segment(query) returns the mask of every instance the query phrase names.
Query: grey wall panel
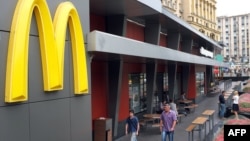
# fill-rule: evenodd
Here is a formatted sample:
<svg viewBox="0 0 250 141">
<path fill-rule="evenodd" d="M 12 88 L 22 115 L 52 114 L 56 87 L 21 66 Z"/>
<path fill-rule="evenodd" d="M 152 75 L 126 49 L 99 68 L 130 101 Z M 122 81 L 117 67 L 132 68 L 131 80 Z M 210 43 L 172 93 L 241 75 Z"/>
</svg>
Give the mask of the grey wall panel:
<svg viewBox="0 0 250 141">
<path fill-rule="evenodd" d="M 0 30 L 5 31 L 10 31 L 11 26 L 12 18 L 14 14 L 14 10 L 16 6 L 17 0 L 0 0 Z"/>
<path fill-rule="evenodd" d="M 0 30 L 6 31 L 10 31 L 11 27 L 12 20 L 17 3 L 17 0 L 5 1 L 7 0 L 0 0 L 1 5 L 0 6 Z M 73 1 L 73 4 L 76 6 L 80 16 L 80 20 L 82 21 L 82 25 L 85 32 L 84 34 L 86 35 L 89 31 L 89 1 L 83 1 L 77 2 L 79 1 Z M 51 17 L 51 21 L 53 21 L 55 13 L 57 8 L 61 2 L 64 2 L 64 0 L 47 0 L 47 3 L 50 11 Z M 38 36 L 37 23 L 33 12 L 30 29 L 30 35 L 34 35 Z M 77 6 L 78 4 L 82 6 L 80 7 L 78 6 Z M 84 8 L 81 8 L 83 7 L 84 5 Z M 3 19 L 5 20 L 2 20 Z M 68 39 L 68 36 L 67 37 Z"/>
<path fill-rule="evenodd" d="M 64 60 L 65 65 L 64 70 L 64 86 L 63 90 L 50 92 L 46 92 L 46 95 L 44 92 L 43 85 L 43 81 L 42 66 L 41 61 L 40 48 L 38 40 L 38 38 L 36 37 L 31 36 L 30 38 L 29 57 L 29 92 L 28 90 L 29 96 L 29 100 L 30 102 L 46 100 L 53 99 L 69 97 L 70 96 L 69 91 L 70 86 L 69 75 L 69 55 L 69 48 L 67 47 L 65 47 L 65 56 Z"/>
<path fill-rule="evenodd" d="M 30 105 L 30 141 L 70 141 L 70 99 L 68 98 L 69 99 L 54 100 L 42 102 L 32 103 Z"/>
<path fill-rule="evenodd" d="M 22 104 L 24 105 L 20 105 L 5 107 L 0 107 L 0 140 L 3 141 L 30 141 L 29 138 L 29 108 L 27 104 Z"/>
<path fill-rule="evenodd" d="M 71 94 L 71 88 L 73 92 L 74 89 L 73 86 L 74 86 L 74 82 L 69 80 L 71 79 L 73 80 L 74 78 L 73 73 L 74 72 L 70 70 L 73 70 L 73 59 L 71 54 L 72 54 L 71 42 L 70 41 L 66 41 L 65 43 L 64 62 L 64 73 L 63 77 L 64 82 L 63 86 L 63 90 L 59 90 L 62 91 L 59 93 L 65 93 L 65 96 L 70 96 Z"/>
<path fill-rule="evenodd" d="M 8 43 L 9 33 L 5 32 L 0 32 L 0 106 L 1 106 L 5 105 L 4 101 L 5 87 L 5 80 L 6 70 L 7 54 L 7 49 Z M 0 21 L 1 23 L 1 19 Z"/>
<path fill-rule="evenodd" d="M 10 31 L 11 27 L 12 20 L 17 3 L 17 0 L 12 0 L 8 1 L 4 0 L 0 0 L 0 14 L 0 30 L 6 31 Z M 52 19 L 50 20 L 53 20 L 55 12 L 58 6 L 61 2 L 64 2 L 64 0 L 47 0 L 48 5 L 50 10 L 50 12 Z M 33 14 L 31 23 L 30 32 L 31 35 L 38 35 L 37 29 L 37 25 L 34 14 Z M 2 20 L 3 19 L 5 20 Z"/>
<path fill-rule="evenodd" d="M 82 96 L 72 97 L 70 101 L 71 118 L 71 141 L 92 141 L 92 128 L 91 105 L 91 95 L 85 95 L 87 96 Z"/>
<path fill-rule="evenodd" d="M 67 44 L 67 53 L 68 57 L 67 61 L 68 65 L 68 68 L 67 68 L 69 72 L 68 73 L 68 77 L 67 75 L 68 79 L 67 77 L 69 83 L 68 88 L 69 86 L 68 92 L 70 97 L 74 97 L 74 74 L 73 65 L 72 50 L 71 41 L 68 41 Z"/>
</svg>

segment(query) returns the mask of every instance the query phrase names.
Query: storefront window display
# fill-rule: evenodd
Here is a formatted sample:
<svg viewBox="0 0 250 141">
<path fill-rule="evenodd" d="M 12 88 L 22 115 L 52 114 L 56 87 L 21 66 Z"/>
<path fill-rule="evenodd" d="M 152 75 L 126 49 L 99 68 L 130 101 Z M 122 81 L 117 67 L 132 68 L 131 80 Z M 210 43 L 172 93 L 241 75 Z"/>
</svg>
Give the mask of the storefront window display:
<svg viewBox="0 0 250 141">
<path fill-rule="evenodd" d="M 204 81 L 205 83 L 204 78 L 204 72 L 197 72 L 196 75 L 196 91 L 197 95 L 195 96 L 199 96 L 204 94 Z"/>
<path fill-rule="evenodd" d="M 141 73 L 137 74 L 129 74 L 129 104 L 130 102 L 129 108 L 134 110 L 136 114 L 137 113 L 138 113 L 146 110 L 147 108 L 146 100 L 147 96 L 146 91 L 146 74 L 144 73 Z"/>
</svg>

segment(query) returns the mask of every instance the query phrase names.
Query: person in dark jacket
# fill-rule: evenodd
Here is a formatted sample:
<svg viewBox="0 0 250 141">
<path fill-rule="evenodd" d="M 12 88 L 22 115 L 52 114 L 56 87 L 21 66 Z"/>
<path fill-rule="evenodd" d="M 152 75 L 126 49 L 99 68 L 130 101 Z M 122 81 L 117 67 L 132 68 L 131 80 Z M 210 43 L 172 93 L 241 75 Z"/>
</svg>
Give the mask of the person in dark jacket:
<svg viewBox="0 0 250 141">
<path fill-rule="evenodd" d="M 223 90 L 219 97 L 219 117 L 222 119 L 224 119 L 224 115 L 226 110 L 225 102 L 225 98 L 224 97 L 226 92 L 224 91 Z"/>
</svg>

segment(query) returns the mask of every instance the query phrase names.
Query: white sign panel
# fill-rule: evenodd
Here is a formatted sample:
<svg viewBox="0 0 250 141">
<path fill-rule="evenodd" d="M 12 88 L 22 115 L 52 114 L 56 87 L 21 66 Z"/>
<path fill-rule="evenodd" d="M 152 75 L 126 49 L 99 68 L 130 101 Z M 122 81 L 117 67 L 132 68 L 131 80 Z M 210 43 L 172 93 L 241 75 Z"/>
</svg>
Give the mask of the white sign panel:
<svg viewBox="0 0 250 141">
<path fill-rule="evenodd" d="M 208 56 L 212 58 L 213 58 L 213 52 L 207 50 L 202 47 L 200 49 L 200 53 L 203 55 Z"/>
</svg>

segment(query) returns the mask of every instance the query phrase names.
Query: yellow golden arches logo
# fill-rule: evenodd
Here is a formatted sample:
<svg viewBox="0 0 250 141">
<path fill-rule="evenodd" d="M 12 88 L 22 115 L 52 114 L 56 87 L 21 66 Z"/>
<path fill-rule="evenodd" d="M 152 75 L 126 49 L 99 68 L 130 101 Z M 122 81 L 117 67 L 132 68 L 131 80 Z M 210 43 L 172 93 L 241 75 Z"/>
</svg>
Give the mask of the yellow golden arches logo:
<svg viewBox="0 0 250 141">
<path fill-rule="evenodd" d="M 84 40 L 82 33 L 81 23 L 76 9 L 72 3 L 68 2 L 62 2 L 58 7 L 56 11 L 53 23 L 46 0 L 19 0 L 16 7 L 12 23 L 9 42 L 7 64 L 6 75 L 5 98 L 5 102 L 15 102 L 26 101 L 28 98 L 28 94 L 27 90 L 28 86 L 28 48 L 30 27 L 32 15 L 34 11 L 37 22 L 40 44 L 41 55 L 42 61 L 43 75 L 44 91 L 51 91 L 64 89 L 63 88 L 64 53 L 65 40 L 67 24 L 69 24 L 70 34 L 72 43 L 72 47 L 74 74 L 74 93 L 79 94 L 88 93 L 88 80 L 86 58 Z"/>
</svg>

